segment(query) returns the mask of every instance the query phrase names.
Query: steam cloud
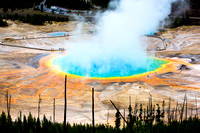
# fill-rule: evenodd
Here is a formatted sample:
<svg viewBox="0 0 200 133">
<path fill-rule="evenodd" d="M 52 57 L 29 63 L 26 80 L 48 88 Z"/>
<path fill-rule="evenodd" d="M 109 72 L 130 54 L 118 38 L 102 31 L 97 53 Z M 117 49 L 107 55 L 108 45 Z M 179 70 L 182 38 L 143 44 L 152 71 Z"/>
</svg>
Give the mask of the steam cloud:
<svg viewBox="0 0 200 133">
<path fill-rule="evenodd" d="M 141 40 L 141 36 L 148 34 L 157 29 L 161 21 L 162 21 L 170 14 L 171 8 L 171 3 L 177 0 L 121 0 L 119 1 L 112 1 L 111 6 L 115 8 L 113 10 L 109 10 L 97 16 L 98 18 L 98 22 L 96 26 L 96 33 L 92 39 L 84 41 L 76 40 L 78 41 L 70 45 L 67 55 L 66 62 L 61 63 L 68 63 L 85 68 L 89 72 L 95 65 L 99 68 L 98 72 L 103 73 L 110 69 L 118 69 L 117 66 L 121 65 L 121 73 L 125 73 L 126 69 L 130 69 L 130 67 L 123 66 L 120 62 L 124 62 L 125 65 L 130 64 L 132 69 L 136 70 L 144 66 L 148 66 L 149 62 L 146 61 L 147 57 L 145 52 L 145 48 Z"/>
</svg>

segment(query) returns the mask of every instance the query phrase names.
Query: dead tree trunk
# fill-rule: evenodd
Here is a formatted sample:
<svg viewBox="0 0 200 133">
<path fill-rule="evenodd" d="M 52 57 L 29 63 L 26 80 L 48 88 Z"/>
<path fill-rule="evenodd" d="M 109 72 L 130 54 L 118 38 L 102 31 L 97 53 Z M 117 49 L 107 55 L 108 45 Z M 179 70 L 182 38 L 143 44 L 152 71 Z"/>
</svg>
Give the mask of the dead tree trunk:
<svg viewBox="0 0 200 133">
<path fill-rule="evenodd" d="M 64 106 L 64 131 L 63 129 L 64 133 L 66 133 L 67 132 L 66 127 L 66 118 L 67 104 L 67 97 L 66 99 L 67 95 L 67 75 L 65 75 L 65 85 L 64 98 L 65 103 Z"/>
<path fill-rule="evenodd" d="M 185 100 L 186 104 L 185 102 L 186 106 L 186 110 L 185 115 L 185 120 L 187 120 L 187 107 L 188 109 L 187 104 L 187 94 L 185 94 Z"/>
<path fill-rule="evenodd" d="M 55 125 L 55 97 L 53 100 L 53 122 Z"/>
<path fill-rule="evenodd" d="M 92 123 L 93 129 L 93 133 L 95 133 L 95 127 L 93 126 L 95 126 L 94 113 L 94 88 L 92 88 Z"/>
<path fill-rule="evenodd" d="M 181 113 L 181 119 L 180 117 L 181 121 L 182 124 L 184 110 L 185 105 L 186 95 L 185 95 L 182 108 Z"/>
<path fill-rule="evenodd" d="M 20 109 L 20 118 L 19 116 L 20 120 L 21 122 L 22 120 L 22 113 Z"/>
<path fill-rule="evenodd" d="M 11 99 L 11 94 L 9 99 L 9 95 L 7 91 L 6 95 L 7 107 L 7 115 L 9 116 L 10 115 L 10 111 Z"/>
<path fill-rule="evenodd" d="M 42 100 L 40 97 L 40 93 L 39 95 L 38 106 L 38 118 L 39 120 L 40 112 L 40 104 Z"/>
<path fill-rule="evenodd" d="M 151 93 L 149 93 L 150 97 L 149 95 L 149 107 L 150 119 L 151 121 L 153 119 L 153 115 L 152 111 L 153 113 L 152 104 L 152 97 Z"/>
<path fill-rule="evenodd" d="M 171 113 L 170 115 L 171 111 L 171 98 L 169 98 L 169 102 L 168 115 L 168 123 L 172 122 L 171 121 Z"/>
<path fill-rule="evenodd" d="M 196 95 L 195 93 L 195 97 L 196 107 L 196 113 L 195 117 L 198 118 L 198 111 L 197 100 Z"/>
<path fill-rule="evenodd" d="M 9 103 L 9 115 L 10 115 L 11 103 L 11 96 L 10 94 Z"/>
<path fill-rule="evenodd" d="M 177 113 L 178 105 L 178 101 L 177 103 L 175 113 L 175 121 L 177 121 Z"/>
<path fill-rule="evenodd" d="M 123 121 L 123 126 L 125 129 L 125 121 Z M 124 119 L 125 117 L 125 108 L 124 110 Z"/>
<path fill-rule="evenodd" d="M 9 115 L 9 110 L 8 107 L 9 109 L 8 100 L 8 91 L 6 94 L 7 107 L 7 115 Z"/>
<path fill-rule="evenodd" d="M 107 120 L 107 127 L 109 124 L 109 111 L 108 109 Z"/>
<path fill-rule="evenodd" d="M 130 129 L 132 133 L 133 131 L 132 126 L 130 126 L 130 125 L 123 116 L 120 112 L 119 110 L 111 100 L 110 101 L 114 107 L 117 111 L 117 113 L 118 111 L 120 115 L 125 122 Z"/>
</svg>

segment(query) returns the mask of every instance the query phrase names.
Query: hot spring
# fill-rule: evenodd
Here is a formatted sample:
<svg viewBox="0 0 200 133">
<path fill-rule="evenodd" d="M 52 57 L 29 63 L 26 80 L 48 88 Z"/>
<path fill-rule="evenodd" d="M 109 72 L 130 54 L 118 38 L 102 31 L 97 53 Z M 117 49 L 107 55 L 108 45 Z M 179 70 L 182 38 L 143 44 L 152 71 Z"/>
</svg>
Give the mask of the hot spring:
<svg viewBox="0 0 200 133">
<path fill-rule="evenodd" d="M 46 34 L 53 37 L 59 36 L 63 36 L 67 35 L 67 32 L 54 32 Z"/>
<path fill-rule="evenodd" d="M 128 77 L 143 74 L 154 71 L 162 67 L 169 62 L 169 61 L 161 59 L 149 57 L 146 60 L 146 65 L 144 65 L 140 67 L 136 67 L 136 65 L 132 62 L 126 62 L 125 60 L 115 59 L 108 61 L 96 61 L 90 62 L 87 66 L 87 67 L 84 65 L 82 65 L 81 59 L 78 61 L 72 60 L 74 59 L 67 55 L 65 56 L 60 56 L 53 59 L 52 64 L 53 65 L 58 66 L 61 71 L 65 73 L 83 77 L 100 78 L 111 78 L 124 77 Z"/>
<path fill-rule="evenodd" d="M 163 66 L 169 62 L 164 60 L 155 58 L 147 57 L 146 50 L 146 45 L 141 40 L 142 37 L 147 34 L 152 34 L 157 30 L 161 23 L 170 14 L 171 8 L 171 3 L 176 0 L 163 0 L 161 3 L 156 0 L 151 1 L 145 0 L 122 0 L 118 1 L 113 0 L 110 4 L 112 10 L 108 10 L 102 13 L 98 13 L 95 17 L 95 23 L 94 27 L 95 33 L 91 38 L 86 39 L 80 37 L 85 30 L 84 25 L 78 24 L 75 32 L 77 37 L 66 43 L 64 42 L 68 50 L 66 56 L 61 56 L 56 58 L 52 61 L 52 65 L 58 66 L 61 71 L 70 74 L 84 77 L 99 78 L 105 78 L 128 77 L 138 75 L 150 72 L 155 71 Z"/>
</svg>

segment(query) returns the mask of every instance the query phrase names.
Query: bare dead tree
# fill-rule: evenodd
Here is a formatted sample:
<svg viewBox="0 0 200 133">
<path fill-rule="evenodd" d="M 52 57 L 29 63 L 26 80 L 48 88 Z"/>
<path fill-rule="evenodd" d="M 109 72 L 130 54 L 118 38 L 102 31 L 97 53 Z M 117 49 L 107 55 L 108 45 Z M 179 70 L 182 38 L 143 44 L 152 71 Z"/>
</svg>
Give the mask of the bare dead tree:
<svg viewBox="0 0 200 133">
<path fill-rule="evenodd" d="M 177 121 L 177 116 L 178 104 L 178 100 L 177 103 L 175 111 L 175 121 Z"/>
<path fill-rule="evenodd" d="M 20 109 L 20 118 L 19 116 L 21 122 L 22 120 L 22 111 Z"/>
<path fill-rule="evenodd" d="M 123 126 L 125 129 L 125 121 L 123 121 Z M 124 110 L 124 119 L 125 117 L 125 108 Z"/>
<path fill-rule="evenodd" d="M 185 116 L 185 120 L 187 120 L 187 107 L 188 109 L 187 104 L 187 92 L 185 95 L 185 101 L 186 107 Z"/>
<path fill-rule="evenodd" d="M 136 117 L 137 111 L 137 105 L 138 107 L 137 99 L 137 95 L 136 97 L 134 110 L 134 114 Z"/>
<path fill-rule="evenodd" d="M 150 116 L 150 120 L 153 120 L 153 111 L 152 100 L 152 96 L 150 92 L 149 95 L 149 111 L 150 115 L 148 116 Z"/>
<path fill-rule="evenodd" d="M 171 114 L 170 116 L 171 108 L 171 98 L 169 96 L 169 102 L 168 115 L 168 121 L 170 124 L 171 120 Z"/>
<path fill-rule="evenodd" d="M 6 94 L 7 107 L 7 115 L 9 115 L 9 108 L 8 95 L 8 90 Z"/>
<path fill-rule="evenodd" d="M 94 118 L 94 88 L 92 88 L 92 121 L 93 129 L 93 133 L 95 133 L 95 128 L 94 125 L 95 127 Z"/>
<path fill-rule="evenodd" d="M 39 120 L 40 112 L 40 104 L 42 101 L 41 97 L 40 99 L 40 94 L 39 94 L 38 107 L 38 118 Z"/>
<path fill-rule="evenodd" d="M 11 96 L 10 94 L 9 103 L 9 115 L 10 115 L 11 103 Z"/>
<path fill-rule="evenodd" d="M 55 97 L 53 100 L 53 122 L 55 125 Z"/>
<path fill-rule="evenodd" d="M 118 111 L 120 115 L 125 122 L 131 130 L 133 133 L 133 130 L 131 126 L 130 125 L 123 116 L 120 112 L 119 110 L 111 100 L 110 101 L 111 103 L 117 111 L 117 113 Z"/>
<path fill-rule="evenodd" d="M 109 124 L 109 111 L 108 109 L 107 118 L 107 127 Z"/>
<path fill-rule="evenodd" d="M 174 120 L 175 116 L 174 118 L 175 108 L 172 109 L 171 117 L 171 121 L 175 121 Z"/>
<path fill-rule="evenodd" d="M 185 95 L 182 107 L 180 118 L 180 119 L 182 123 L 184 110 L 185 105 L 186 95 Z"/>
<path fill-rule="evenodd" d="M 195 96 L 196 108 L 196 116 L 198 119 L 198 110 L 197 101 L 196 94 L 195 92 Z"/>
<path fill-rule="evenodd" d="M 8 94 L 8 90 L 6 94 L 7 108 L 7 115 L 9 116 L 10 115 L 11 101 L 11 95 Z"/>
<path fill-rule="evenodd" d="M 64 133 L 66 133 L 67 132 L 66 127 L 66 118 L 67 104 L 67 75 L 65 75 L 65 84 L 64 97 L 65 104 L 64 105 L 64 131 L 63 129 Z"/>
<path fill-rule="evenodd" d="M 193 112 L 193 107 L 189 108 L 191 109 L 191 113 L 190 117 L 192 118 L 193 114 L 192 116 Z"/>
</svg>

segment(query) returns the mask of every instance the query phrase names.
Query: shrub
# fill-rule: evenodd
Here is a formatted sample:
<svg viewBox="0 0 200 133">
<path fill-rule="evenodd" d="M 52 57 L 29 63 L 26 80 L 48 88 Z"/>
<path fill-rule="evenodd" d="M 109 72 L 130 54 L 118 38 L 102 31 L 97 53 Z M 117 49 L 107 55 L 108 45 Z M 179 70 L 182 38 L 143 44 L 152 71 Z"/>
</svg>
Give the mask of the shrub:
<svg viewBox="0 0 200 133">
<path fill-rule="evenodd" d="M 7 27 L 8 25 L 7 21 L 4 21 L 0 16 L 0 27 Z"/>
</svg>

